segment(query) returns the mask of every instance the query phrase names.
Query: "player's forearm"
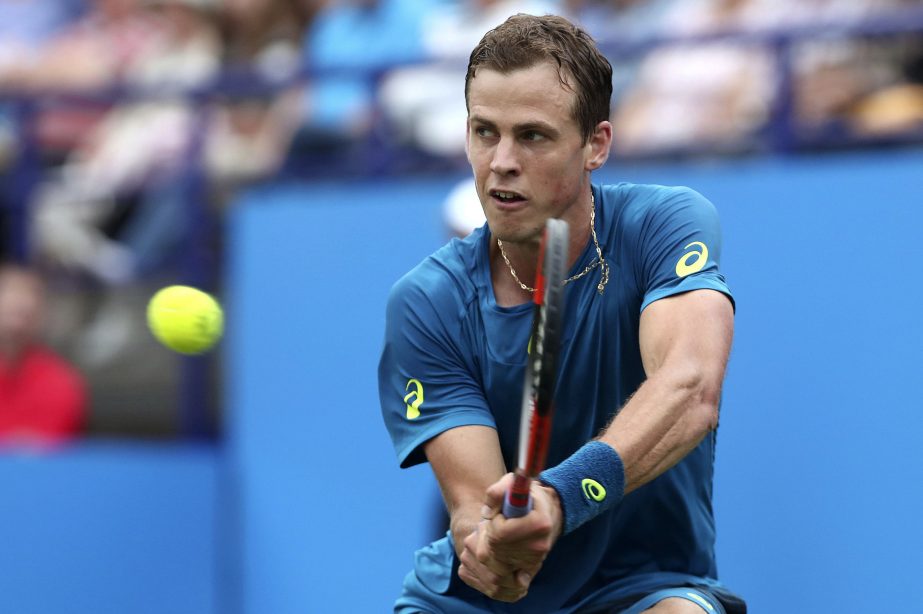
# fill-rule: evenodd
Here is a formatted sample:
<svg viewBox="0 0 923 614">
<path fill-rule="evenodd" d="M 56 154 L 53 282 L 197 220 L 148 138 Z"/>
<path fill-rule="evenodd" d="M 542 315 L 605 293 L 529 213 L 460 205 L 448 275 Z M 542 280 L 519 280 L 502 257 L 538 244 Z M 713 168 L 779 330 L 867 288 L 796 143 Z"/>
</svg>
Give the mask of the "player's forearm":
<svg viewBox="0 0 923 614">
<path fill-rule="evenodd" d="M 460 557 L 464 548 L 464 541 L 477 527 L 479 522 L 482 520 L 480 511 L 483 503 L 472 504 L 460 507 L 454 511 L 450 516 L 450 528 L 452 535 L 453 543 L 456 553 Z"/>
<path fill-rule="evenodd" d="M 481 519 L 481 510 L 485 501 L 485 490 L 504 475 L 505 469 L 495 428 L 473 425 L 454 428 L 442 433 L 424 445 L 424 450 L 437 479 L 450 517 L 450 526 L 456 551 L 461 554 L 464 539 L 474 530 Z"/>
<path fill-rule="evenodd" d="M 681 369 L 664 367 L 647 380 L 638 390 L 601 435 L 600 440 L 612 446 L 622 458 L 625 472 L 625 493 L 629 492 L 652 480 L 674 465 L 699 444 L 705 435 L 717 426 L 720 385 L 723 373 L 708 374 L 703 368 L 694 367 Z"/>
</svg>

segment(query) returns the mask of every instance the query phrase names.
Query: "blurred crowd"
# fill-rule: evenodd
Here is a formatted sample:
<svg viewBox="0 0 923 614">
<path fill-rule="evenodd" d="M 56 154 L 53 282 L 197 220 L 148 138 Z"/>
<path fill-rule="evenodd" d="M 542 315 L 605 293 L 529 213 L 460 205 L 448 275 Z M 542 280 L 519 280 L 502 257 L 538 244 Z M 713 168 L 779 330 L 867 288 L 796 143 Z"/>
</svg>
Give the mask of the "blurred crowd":
<svg viewBox="0 0 923 614">
<path fill-rule="evenodd" d="M 655 2 L 626 2 L 641 9 L 641 18 L 632 19 L 631 35 L 624 29 L 615 37 L 676 39 L 692 41 L 660 46 L 620 67 L 622 84 L 614 117 L 617 153 L 634 155 L 708 148 L 718 151 L 746 151 L 784 142 L 789 146 L 820 147 L 879 137 L 898 136 L 923 129 L 923 3 L 918 0 L 686 0 Z M 649 11 L 657 10 L 657 18 L 651 21 Z M 894 33 L 909 26 L 915 31 Z M 643 22 L 654 27 L 636 27 Z"/>
<path fill-rule="evenodd" d="M 697 152 L 740 154 L 778 145 L 780 132 L 790 147 L 920 136 L 923 131 L 923 0 L 0 0 L 0 207 L 4 256 L 10 257 L 11 224 L 26 228 L 30 259 L 41 271 L 73 275 L 104 290 L 136 283 L 176 260 L 203 204 L 217 217 L 239 189 L 287 171 L 325 177 L 350 167 L 394 164 L 400 156 L 464 166 L 465 110 L 462 85 L 468 53 L 485 31 L 517 12 L 562 14 L 584 25 L 609 54 L 615 70 L 614 153 L 616 157 L 676 156 Z M 107 360 L 89 322 L 86 362 Z M 104 330 L 111 338 L 117 319 L 109 312 Z M 24 223 L 9 213 L 24 211 Z"/>
<path fill-rule="evenodd" d="M 40 181 L 28 188 L 31 242 L 38 256 L 52 265 L 82 271 L 107 284 L 125 283 L 161 266 L 181 242 L 189 217 L 184 197 L 192 174 L 204 176 L 210 200 L 221 203 L 241 185 L 273 175 L 289 160 L 301 158 L 321 168 L 352 146 L 385 143 L 455 160 L 464 159 L 464 105 L 462 88 L 466 56 L 483 32 L 515 12 L 561 13 L 583 24 L 611 53 L 616 72 L 615 155 L 644 156 L 696 149 L 744 151 L 757 147 L 782 118 L 796 134 L 882 136 L 921 128 L 923 114 L 923 0 L 0 0 L 0 94 L 6 94 L 0 126 L 0 158 L 9 169 L 25 136 L 29 136 L 43 170 Z M 888 18 L 900 26 L 912 13 L 922 22 L 916 32 L 889 36 L 841 36 L 842 29 Z M 787 29 L 829 26 L 829 34 L 807 36 L 786 47 L 770 36 L 741 40 L 724 34 L 770 35 Z M 212 94 L 192 100 L 180 92 L 211 87 Z M 32 94 L 37 102 L 25 112 L 14 97 Z"/>
</svg>

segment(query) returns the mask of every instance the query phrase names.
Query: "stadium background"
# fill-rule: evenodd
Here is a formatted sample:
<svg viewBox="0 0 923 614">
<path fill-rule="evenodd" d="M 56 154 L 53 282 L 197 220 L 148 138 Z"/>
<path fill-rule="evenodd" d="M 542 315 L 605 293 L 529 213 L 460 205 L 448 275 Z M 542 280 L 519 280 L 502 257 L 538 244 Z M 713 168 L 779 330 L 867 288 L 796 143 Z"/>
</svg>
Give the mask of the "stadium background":
<svg viewBox="0 0 923 614">
<path fill-rule="evenodd" d="M 425 467 L 399 472 L 379 415 L 375 374 L 387 291 L 393 281 L 446 239 L 443 200 L 465 174 L 459 159 L 388 140 L 392 133 L 380 129 L 339 147 L 303 130 L 280 169 L 235 191 L 221 218 L 204 208 L 189 214 L 194 233 L 176 261 L 118 288 L 119 304 L 139 312 L 152 287 L 187 280 L 216 291 L 227 308 L 228 334 L 218 353 L 204 359 L 178 359 L 150 343 L 139 317 L 122 362 L 104 367 L 87 366 L 95 395 L 87 437 L 57 450 L 6 448 L 0 456 L 0 481 L 6 489 L 0 520 L 0 608 L 12 612 L 183 612 L 187 613 L 386 612 L 416 548 L 433 537 L 437 491 Z M 923 229 L 923 151 L 918 146 L 920 124 L 884 136 L 852 133 L 836 122 L 813 133 L 799 129 L 781 102 L 761 128 L 724 143 L 695 142 L 658 151 L 620 152 L 595 179 L 691 185 L 718 205 L 725 233 L 724 268 L 738 300 L 737 333 L 724 396 L 715 487 L 721 577 L 747 598 L 753 611 L 844 612 L 904 610 L 919 564 L 923 472 L 916 443 L 923 428 L 923 397 L 916 382 L 922 341 L 919 231 Z M 61 308 L 51 340 L 80 364 L 67 307 L 94 290 L 70 280 L 57 286 Z M 8 200 L 8 252 L 28 257 L 32 249 L 17 222 L 28 219 L 29 200 Z M 22 145 L 6 176 L 18 195 L 33 168 Z M 236 74 L 209 86 L 274 92 L 281 87 Z M 882 24 L 866 17 L 832 31 L 861 39 Z M 773 35 L 731 32 L 732 39 L 777 45 L 796 30 L 773 31 Z M 891 19 L 892 30 L 919 37 L 922 21 Z M 193 203 L 201 180 L 193 164 L 184 185 Z M 643 54 L 670 42 L 659 39 L 619 53 Z M 26 110 L 40 98 L 33 94 L 13 101 Z M 312 79 L 309 67 L 292 82 Z"/>
</svg>

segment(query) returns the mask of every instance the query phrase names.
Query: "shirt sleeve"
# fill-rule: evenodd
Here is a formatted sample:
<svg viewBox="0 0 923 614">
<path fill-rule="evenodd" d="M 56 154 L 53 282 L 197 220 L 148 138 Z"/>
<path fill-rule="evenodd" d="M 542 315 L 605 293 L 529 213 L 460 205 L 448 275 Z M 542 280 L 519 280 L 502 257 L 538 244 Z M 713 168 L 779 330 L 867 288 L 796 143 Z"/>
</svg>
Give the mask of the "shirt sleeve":
<svg viewBox="0 0 923 614">
<path fill-rule="evenodd" d="M 421 445 L 445 430 L 464 425 L 481 425 L 497 428 L 477 377 L 472 352 L 464 349 L 467 345 L 462 324 L 465 311 L 464 302 L 458 293 L 442 287 L 448 285 L 418 275 L 404 278 L 392 288 L 387 305 L 385 337 L 378 372 L 381 411 L 401 466 L 407 467 L 426 461 Z"/>
<path fill-rule="evenodd" d="M 636 253 L 639 254 L 637 275 L 643 292 L 642 311 L 654 301 L 677 294 L 699 289 L 711 289 L 725 294 L 733 304 L 734 300 L 726 281 L 719 269 L 721 253 L 721 231 L 717 212 L 712 203 L 693 190 L 682 187 L 665 189 L 662 197 L 648 208 L 638 235 L 639 241 Z"/>
</svg>

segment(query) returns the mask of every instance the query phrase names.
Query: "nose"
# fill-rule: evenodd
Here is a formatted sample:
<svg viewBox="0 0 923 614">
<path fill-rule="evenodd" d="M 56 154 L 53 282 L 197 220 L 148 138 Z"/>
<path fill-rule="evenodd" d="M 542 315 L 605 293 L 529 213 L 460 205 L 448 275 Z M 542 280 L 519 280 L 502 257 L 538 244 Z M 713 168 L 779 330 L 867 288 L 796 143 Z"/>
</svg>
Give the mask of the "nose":
<svg viewBox="0 0 923 614">
<path fill-rule="evenodd" d="M 490 166 L 490 170 L 495 173 L 503 176 L 514 175 L 518 175 L 521 170 L 514 139 L 500 138 L 494 150 Z"/>
</svg>

